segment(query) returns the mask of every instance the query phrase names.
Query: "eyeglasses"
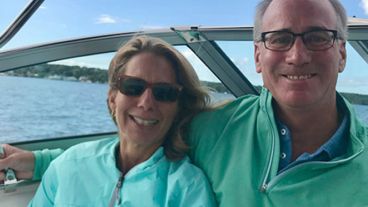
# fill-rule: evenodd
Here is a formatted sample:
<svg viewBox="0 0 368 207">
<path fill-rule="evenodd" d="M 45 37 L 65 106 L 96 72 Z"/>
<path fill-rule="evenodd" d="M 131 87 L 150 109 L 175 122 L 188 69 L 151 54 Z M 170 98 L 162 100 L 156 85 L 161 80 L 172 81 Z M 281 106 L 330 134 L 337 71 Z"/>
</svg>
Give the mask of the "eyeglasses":
<svg viewBox="0 0 368 207">
<path fill-rule="evenodd" d="M 337 30 L 317 29 L 319 30 L 314 30 L 301 33 L 295 33 L 288 31 L 275 31 L 265 32 L 261 33 L 261 41 L 263 41 L 266 48 L 270 50 L 277 51 L 286 51 L 290 49 L 293 45 L 295 41 L 297 36 L 301 37 L 303 42 L 307 49 L 314 51 L 319 51 L 326 50 L 332 47 L 337 37 Z"/>
<path fill-rule="evenodd" d="M 138 96 L 142 95 L 147 88 L 151 88 L 154 97 L 157 101 L 164 102 L 174 102 L 177 100 L 180 93 L 182 89 L 182 87 L 180 86 L 168 83 L 149 83 L 144 80 L 143 79 L 134 77 L 128 76 L 123 75 L 118 78 L 118 82 L 117 85 L 120 92 L 125 95 L 130 96 Z"/>
</svg>

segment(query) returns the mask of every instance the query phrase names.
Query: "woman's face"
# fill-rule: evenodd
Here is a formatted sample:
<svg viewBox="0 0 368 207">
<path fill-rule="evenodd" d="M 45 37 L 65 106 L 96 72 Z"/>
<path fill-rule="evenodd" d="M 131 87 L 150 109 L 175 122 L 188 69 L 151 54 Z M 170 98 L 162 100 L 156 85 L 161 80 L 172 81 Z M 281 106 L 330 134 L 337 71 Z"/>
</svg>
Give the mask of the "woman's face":
<svg viewBox="0 0 368 207">
<path fill-rule="evenodd" d="M 170 127 L 177 113 L 178 107 L 177 101 L 171 102 L 167 102 L 157 101 L 153 95 L 151 88 L 147 88 L 140 96 L 128 96 L 123 94 L 117 90 L 109 91 L 109 104 L 112 111 L 115 112 L 116 120 L 119 131 L 120 138 L 123 143 L 132 144 L 141 147 L 155 149 L 159 147 L 162 143 L 166 134 Z M 144 52 L 133 56 L 128 62 L 124 74 L 125 75 L 139 78 L 151 84 L 156 83 L 162 83 L 177 84 L 176 82 L 175 73 L 170 63 L 164 58 L 148 52 Z"/>
</svg>

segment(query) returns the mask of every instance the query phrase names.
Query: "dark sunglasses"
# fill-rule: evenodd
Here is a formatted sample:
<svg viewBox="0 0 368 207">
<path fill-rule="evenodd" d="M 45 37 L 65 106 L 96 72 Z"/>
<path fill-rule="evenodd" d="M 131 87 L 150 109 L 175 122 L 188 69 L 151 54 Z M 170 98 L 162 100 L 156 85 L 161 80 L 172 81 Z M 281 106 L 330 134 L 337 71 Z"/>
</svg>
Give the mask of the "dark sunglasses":
<svg viewBox="0 0 368 207">
<path fill-rule="evenodd" d="M 138 96 L 142 95 L 147 88 L 151 88 L 155 100 L 162 102 L 174 102 L 178 99 L 180 92 L 183 88 L 180 86 L 168 83 L 149 83 L 144 80 L 140 78 L 129 76 L 123 75 L 118 78 L 118 83 L 117 85 L 120 92 L 125 95 L 130 96 Z"/>
</svg>

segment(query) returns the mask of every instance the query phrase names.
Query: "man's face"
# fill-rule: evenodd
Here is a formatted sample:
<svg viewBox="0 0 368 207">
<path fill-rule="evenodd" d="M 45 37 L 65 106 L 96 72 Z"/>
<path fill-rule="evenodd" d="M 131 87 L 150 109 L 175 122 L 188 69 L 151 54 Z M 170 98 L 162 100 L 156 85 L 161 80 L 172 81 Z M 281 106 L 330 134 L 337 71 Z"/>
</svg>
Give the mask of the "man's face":
<svg viewBox="0 0 368 207">
<path fill-rule="evenodd" d="M 345 65 L 346 56 L 345 43 L 340 40 L 336 40 L 333 46 L 327 50 L 319 51 L 312 51 L 307 49 L 302 41 L 301 37 L 297 37 L 292 47 L 287 51 L 272 51 L 265 48 L 263 42 L 255 43 L 255 59 L 257 72 L 262 73 L 264 84 L 270 91 L 280 107 L 297 109 L 316 106 L 327 106 L 335 101 L 335 90 L 338 73 L 342 71 Z M 337 17 L 331 4 L 326 0 L 274 0 L 266 11 L 263 19 L 262 32 L 280 30 L 284 30 L 296 33 L 303 33 L 317 28 L 335 30 L 337 29 L 336 23 Z"/>
</svg>

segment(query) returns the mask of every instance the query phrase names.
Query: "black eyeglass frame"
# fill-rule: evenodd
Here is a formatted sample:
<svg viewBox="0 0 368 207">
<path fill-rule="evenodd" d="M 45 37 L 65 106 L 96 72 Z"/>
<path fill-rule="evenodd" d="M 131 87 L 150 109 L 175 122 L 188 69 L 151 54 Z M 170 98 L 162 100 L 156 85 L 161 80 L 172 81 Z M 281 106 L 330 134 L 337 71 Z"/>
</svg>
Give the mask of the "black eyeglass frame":
<svg viewBox="0 0 368 207">
<path fill-rule="evenodd" d="M 152 90 L 153 97 L 154 97 L 156 101 L 163 102 L 174 102 L 178 100 L 181 92 L 182 92 L 183 88 L 183 87 L 177 84 L 167 83 L 163 82 L 151 83 L 141 78 L 132 76 L 124 75 L 119 75 L 117 79 L 116 88 L 117 89 L 123 94 L 127 96 L 137 97 L 140 96 L 149 88 Z M 122 81 L 125 79 L 131 79 L 141 81 L 139 82 L 144 83 L 143 86 L 144 87 L 142 91 L 134 94 L 128 92 L 124 90 L 122 86 Z M 170 87 L 175 90 L 175 96 L 170 97 L 166 96 L 165 95 L 166 99 L 159 96 L 157 90 L 154 89 L 156 88 L 164 85 Z"/>
<path fill-rule="evenodd" d="M 303 43 L 308 50 L 315 51 L 323 51 L 328 49 L 332 47 L 337 39 L 339 39 L 338 33 L 336 30 L 324 29 L 313 29 L 315 30 L 310 30 L 305 32 L 299 33 L 295 33 L 290 31 L 280 30 L 279 30 L 264 32 L 261 33 L 261 41 L 263 42 L 266 49 L 274 51 L 287 51 L 291 49 L 294 44 L 296 40 L 296 37 L 300 36 L 303 42 Z M 318 49 L 309 48 L 308 44 L 306 44 L 305 38 L 304 38 L 306 34 L 313 32 L 318 32 L 320 31 L 331 32 L 332 34 L 332 40 L 330 44 L 328 46 Z M 278 32 L 281 32 L 291 34 L 293 37 L 292 43 L 289 46 L 289 47 L 282 49 L 277 49 L 269 48 L 266 43 L 267 40 L 266 37 L 267 34 L 276 33 Z"/>
</svg>

